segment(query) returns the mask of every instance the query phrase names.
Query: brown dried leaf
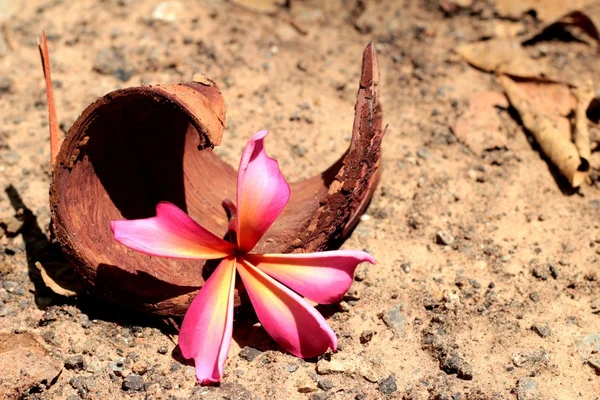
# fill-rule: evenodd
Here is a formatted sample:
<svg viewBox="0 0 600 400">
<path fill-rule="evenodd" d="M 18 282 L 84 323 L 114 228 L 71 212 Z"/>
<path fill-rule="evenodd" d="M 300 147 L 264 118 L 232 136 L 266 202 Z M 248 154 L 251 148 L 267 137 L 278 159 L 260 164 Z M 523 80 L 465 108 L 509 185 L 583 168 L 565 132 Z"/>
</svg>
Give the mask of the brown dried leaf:
<svg viewBox="0 0 600 400">
<path fill-rule="evenodd" d="M 518 112 L 525 128 L 533 135 L 543 152 L 569 181 L 573 187 L 578 187 L 585 179 L 589 168 L 582 164 L 577 147 L 570 141 L 570 131 L 565 132 L 565 125 L 560 116 L 542 113 L 530 96 L 525 87 L 506 76 L 500 76 L 499 79 L 512 105 Z"/>
<path fill-rule="evenodd" d="M 592 1 L 588 1 L 576 3 L 576 6 L 569 6 L 565 12 L 559 14 L 554 17 L 529 39 L 525 40 L 525 42 L 533 40 L 544 32 L 550 27 L 556 25 L 567 25 L 576 26 L 600 43 L 600 1 L 596 0 Z M 580 37 L 576 35 L 580 40 L 587 41 L 585 37 Z"/>
<path fill-rule="evenodd" d="M 555 0 L 495 0 L 495 7 L 498 14 L 504 17 L 515 19 L 519 19 L 525 14 L 534 10 L 537 18 L 542 21 L 547 22 L 554 21 L 560 17 L 574 10 L 580 9 L 594 2 L 594 0 L 571 0 L 567 1 Z"/>
<path fill-rule="evenodd" d="M 1 379 L 0 390 L 0 399 L 19 398 L 34 388 L 43 389 L 51 385 L 62 370 L 62 363 L 52 357 L 41 343 L 41 339 L 36 335 L 30 333 L 14 334 L 0 333 L 0 375 Z"/>
<path fill-rule="evenodd" d="M 480 42 L 465 44 L 457 48 L 457 52 L 468 62 L 474 66 L 485 71 L 490 72 L 503 73 L 511 76 L 523 78 L 546 79 L 552 79 L 553 74 L 548 66 L 531 59 L 525 51 L 517 41 L 501 39 L 496 39 Z"/>
<path fill-rule="evenodd" d="M 66 263 L 47 263 L 44 267 L 40 262 L 36 262 L 35 265 L 40 272 L 45 285 L 55 293 L 62 296 L 69 297 L 73 297 L 83 292 L 83 287 L 79 278 L 72 266 Z"/>
<path fill-rule="evenodd" d="M 567 116 L 575 109 L 576 101 L 568 86 L 560 83 L 532 81 L 522 81 L 517 83 L 527 96 L 531 104 L 535 104 L 536 111 L 542 114 L 552 116 Z"/>
<path fill-rule="evenodd" d="M 575 115 L 574 141 L 579 153 L 580 157 L 588 162 L 591 154 L 590 139 L 590 133 L 588 127 L 587 109 L 594 97 L 594 92 L 590 83 L 587 85 L 583 85 L 580 87 L 573 89 L 573 93 L 577 101 L 577 105 Z"/>
<path fill-rule="evenodd" d="M 455 129 L 456 136 L 474 152 L 479 154 L 488 149 L 506 147 L 507 141 L 507 133 L 498 114 L 498 107 L 503 108 L 508 108 L 509 104 L 504 94 L 496 92 L 483 92 L 474 96 L 470 102 L 469 109 L 457 121 Z"/>
</svg>

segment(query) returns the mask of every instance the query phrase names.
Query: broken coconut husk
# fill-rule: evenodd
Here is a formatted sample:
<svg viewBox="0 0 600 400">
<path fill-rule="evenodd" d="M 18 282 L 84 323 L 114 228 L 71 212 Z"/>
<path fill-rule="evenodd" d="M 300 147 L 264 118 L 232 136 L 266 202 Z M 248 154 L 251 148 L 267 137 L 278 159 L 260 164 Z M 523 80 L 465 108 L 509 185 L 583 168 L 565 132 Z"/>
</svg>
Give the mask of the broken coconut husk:
<svg viewBox="0 0 600 400">
<path fill-rule="evenodd" d="M 211 263 L 154 257 L 127 249 L 114 240 L 108 223 L 112 220 L 153 217 L 158 201 L 170 201 L 181 208 L 200 224 L 217 235 L 226 235 L 228 220 L 222 201 L 235 198 L 236 172 L 210 150 L 220 144 L 226 120 L 224 103 L 217 85 L 211 81 L 129 88 L 115 91 L 99 99 L 84 110 L 67 135 L 53 165 L 50 200 L 54 233 L 88 289 L 97 295 L 122 306 L 162 315 L 182 315 L 214 267 Z M 262 253 L 310 252 L 336 248 L 350 233 L 368 204 L 379 180 L 381 151 L 380 146 L 383 135 L 381 107 L 378 102 L 378 68 L 374 45 L 370 44 L 365 48 L 352 137 L 349 148 L 339 161 L 322 173 L 309 179 L 291 184 L 292 196 L 281 216 L 254 249 Z M 241 304 L 236 291 L 235 303 Z"/>
</svg>

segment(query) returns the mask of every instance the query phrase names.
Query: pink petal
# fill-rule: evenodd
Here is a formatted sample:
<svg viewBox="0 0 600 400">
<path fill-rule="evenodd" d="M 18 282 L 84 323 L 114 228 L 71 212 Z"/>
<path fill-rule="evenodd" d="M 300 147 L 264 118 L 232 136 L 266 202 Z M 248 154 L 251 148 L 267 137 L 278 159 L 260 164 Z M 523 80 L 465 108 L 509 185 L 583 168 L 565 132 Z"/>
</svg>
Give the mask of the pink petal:
<svg viewBox="0 0 600 400">
<path fill-rule="evenodd" d="M 156 208 L 156 216 L 151 218 L 135 220 L 111 221 L 111 227 L 115 240 L 132 249 L 151 255 L 176 258 L 203 259 L 215 259 L 224 257 L 231 254 L 235 251 L 235 246 L 216 236 L 202 227 L 176 206 L 167 202 L 160 202 Z"/>
<path fill-rule="evenodd" d="M 231 341 L 233 321 L 233 297 L 235 282 L 235 258 L 226 258 L 219 265 L 202 288 L 191 304 L 184 318 L 179 334 L 179 346 L 183 356 L 187 359 L 194 358 L 197 378 L 203 384 L 214 383 L 219 381 L 223 373 L 223 366 L 226 360 Z"/>
<path fill-rule="evenodd" d="M 243 152 L 238 173 L 237 192 L 237 235 L 239 248 L 243 251 L 248 252 L 252 249 L 279 215 L 289 200 L 291 190 L 279 169 L 278 162 L 267 155 L 264 149 L 264 138 L 269 131 L 259 131 L 248 142 Z"/>
<path fill-rule="evenodd" d="M 337 339 L 334 333 L 325 320 L 317 310 L 306 302 L 303 298 L 250 264 L 242 258 L 238 258 L 237 268 L 258 317 L 265 330 L 274 338 L 276 342 L 286 350 L 297 357 L 308 358 L 317 356 L 325 352 L 330 348 L 334 350 L 337 348 Z"/>
<path fill-rule="evenodd" d="M 300 294 L 317 303 L 328 304 L 339 301 L 347 291 L 352 283 L 354 272 L 359 263 L 366 261 L 375 264 L 374 258 L 366 252 L 351 250 L 341 250 L 315 253 L 293 254 L 273 254 L 259 255 L 249 254 L 245 256 L 248 261 L 262 271 Z"/>
</svg>

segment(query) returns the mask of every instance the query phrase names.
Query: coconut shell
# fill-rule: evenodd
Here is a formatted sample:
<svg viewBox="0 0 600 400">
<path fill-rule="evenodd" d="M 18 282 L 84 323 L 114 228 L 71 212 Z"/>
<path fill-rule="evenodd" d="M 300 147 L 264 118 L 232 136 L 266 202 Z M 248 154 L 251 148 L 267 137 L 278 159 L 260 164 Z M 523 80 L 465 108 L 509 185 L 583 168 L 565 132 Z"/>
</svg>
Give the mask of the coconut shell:
<svg viewBox="0 0 600 400">
<path fill-rule="evenodd" d="M 223 236 L 227 232 L 228 218 L 222 203 L 224 199 L 235 199 L 236 170 L 213 153 L 212 148 L 220 144 L 226 121 L 225 105 L 217 84 L 204 78 L 201 82 L 127 88 L 109 93 L 86 108 L 73 125 L 61 146 L 53 166 L 50 196 L 53 229 L 56 237 L 89 291 L 120 306 L 161 315 L 183 315 L 192 300 L 216 265 L 215 261 L 179 260 L 149 256 L 129 249 L 114 240 L 109 225 L 110 220 L 153 217 L 158 201 L 173 202 L 211 232 Z M 281 215 L 258 244 L 254 251 L 275 253 L 319 251 L 335 248 L 350 234 L 371 199 L 380 174 L 381 140 L 383 136 L 381 107 L 378 102 L 378 68 L 373 44 L 369 44 L 363 53 L 363 63 L 351 143 L 344 155 L 326 171 L 309 179 L 291 184 L 291 199 Z M 241 302 L 236 290 L 236 305 Z"/>
</svg>

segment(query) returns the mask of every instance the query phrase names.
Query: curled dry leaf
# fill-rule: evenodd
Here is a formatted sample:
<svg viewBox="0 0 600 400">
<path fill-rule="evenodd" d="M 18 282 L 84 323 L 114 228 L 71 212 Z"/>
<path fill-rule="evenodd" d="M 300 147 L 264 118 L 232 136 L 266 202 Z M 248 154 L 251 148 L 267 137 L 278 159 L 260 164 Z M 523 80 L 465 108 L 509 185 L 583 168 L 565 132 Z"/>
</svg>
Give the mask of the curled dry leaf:
<svg viewBox="0 0 600 400">
<path fill-rule="evenodd" d="M 476 95 L 471 98 L 468 109 L 457 121 L 455 129 L 455 135 L 473 151 L 477 154 L 481 154 L 485 150 L 496 148 L 504 148 L 507 144 L 507 133 L 498 114 L 498 108 L 503 108 L 505 109 L 509 107 L 508 101 L 503 93 L 495 92 L 483 92 Z"/>
<path fill-rule="evenodd" d="M 0 399 L 14 399 L 21 398 L 33 389 L 37 391 L 50 387 L 62 370 L 62 363 L 53 358 L 41 343 L 41 339 L 36 335 L 30 333 L 14 334 L 0 333 Z"/>
<path fill-rule="evenodd" d="M 570 141 L 570 133 L 562 131 L 557 119 L 540 111 L 529 96 L 527 91 L 518 83 L 506 76 L 500 76 L 499 79 L 513 107 L 517 110 L 524 125 L 533 135 L 543 152 L 568 180 L 573 187 L 578 187 L 585 180 L 589 167 L 588 163 L 581 161 L 577 147 Z"/>
<path fill-rule="evenodd" d="M 40 272 L 42 279 L 46 286 L 52 290 L 56 294 L 67 297 L 74 297 L 81 293 L 83 289 L 80 279 L 71 265 L 64 263 L 47 263 L 43 266 L 40 262 L 36 262 L 35 265 Z"/>
<path fill-rule="evenodd" d="M 215 266 L 196 261 L 152 257 L 126 249 L 114 240 L 109 224 L 110 220 L 135 219 L 153 216 L 157 202 L 168 201 L 175 204 L 208 230 L 222 237 L 227 232 L 229 223 L 222 201 L 235 198 L 236 172 L 210 150 L 220 144 L 226 119 L 224 102 L 216 83 L 202 77 L 202 83 L 196 82 L 163 86 L 139 87 L 117 90 L 99 99 L 85 110 L 74 124 L 62 145 L 53 168 L 50 196 L 52 220 L 56 237 L 89 290 L 110 301 L 131 308 L 162 315 L 182 315 Z M 291 184 L 292 196 L 282 215 L 263 237 L 254 250 L 260 253 L 312 252 L 337 247 L 349 234 L 370 200 L 380 176 L 381 141 L 383 136 L 381 108 L 378 101 L 378 69 L 374 45 L 370 43 L 365 49 L 350 147 L 340 159 L 327 170 L 309 179 Z M 241 302 L 236 292 L 236 305 Z"/>
<path fill-rule="evenodd" d="M 564 8 L 564 12 L 555 15 L 555 18 L 547 20 L 548 23 L 538 32 L 534 34 L 531 40 L 538 36 L 550 27 L 557 25 L 568 26 L 577 26 L 600 44 L 600 1 L 596 0 L 592 1 L 564 2 L 569 6 Z"/>
</svg>

